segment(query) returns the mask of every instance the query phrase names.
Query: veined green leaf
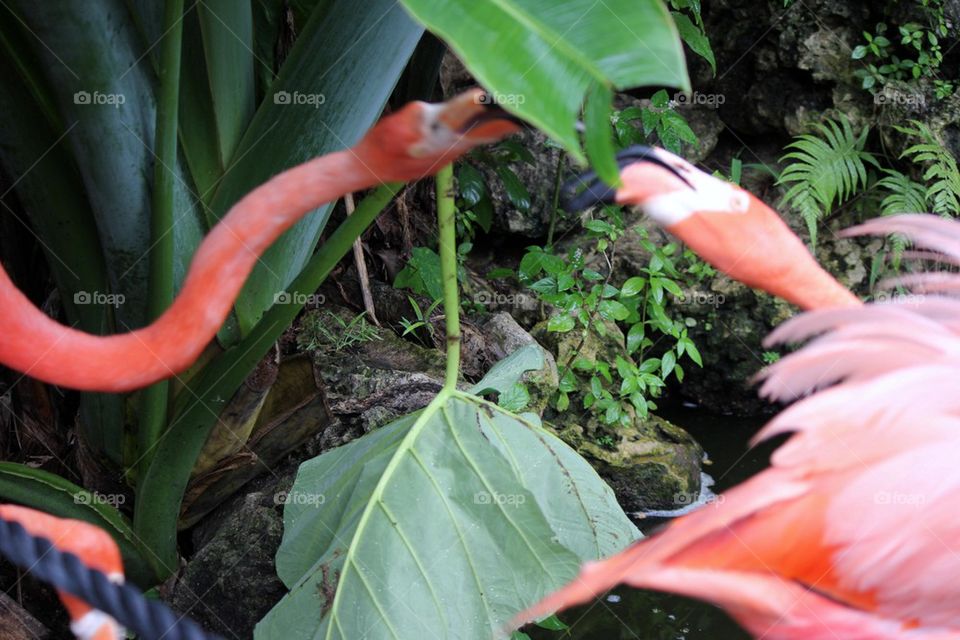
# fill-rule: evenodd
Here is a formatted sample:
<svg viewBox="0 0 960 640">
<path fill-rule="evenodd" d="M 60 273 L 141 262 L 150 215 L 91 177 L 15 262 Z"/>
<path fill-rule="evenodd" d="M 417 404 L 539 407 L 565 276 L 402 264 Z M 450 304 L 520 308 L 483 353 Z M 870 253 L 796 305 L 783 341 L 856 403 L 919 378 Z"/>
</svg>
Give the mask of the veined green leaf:
<svg viewBox="0 0 960 640">
<path fill-rule="evenodd" d="M 500 632 L 506 621 L 584 562 L 623 548 L 640 535 L 615 502 L 612 492 L 585 461 L 549 432 L 478 398 L 458 392 L 443 392 L 424 410 L 303 464 L 285 507 L 285 536 L 277 557 L 278 572 L 291 591 L 256 628 L 255 637 L 262 640 L 297 638 L 386 638 L 447 637 L 487 639 Z"/>
<path fill-rule="evenodd" d="M 451 46 L 468 68 L 501 105 L 537 126 L 563 145 L 575 158 L 584 160 L 574 127 L 591 84 L 611 85 L 619 89 L 643 85 L 666 85 L 688 90 L 689 86 L 681 42 L 671 16 L 659 0 L 568 0 L 561 2 L 550 0 L 402 0 L 410 12 Z M 490 55 L 496 51 L 509 51 L 509 55 Z"/>
<path fill-rule="evenodd" d="M 57 475 L 15 463 L 0 462 L 0 498 L 43 511 L 58 517 L 81 520 L 95 525 L 105 530 L 114 538 L 121 550 L 126 574 L 132 581 L 144 588 L 155 583 L 157 573 L 148 560 L 150 556 L 133 532 L 128 521 L 104 496 L 89 492 Z M 119 502 L 120 498 L 114 497 L 113 503 Z"/>
</svg>

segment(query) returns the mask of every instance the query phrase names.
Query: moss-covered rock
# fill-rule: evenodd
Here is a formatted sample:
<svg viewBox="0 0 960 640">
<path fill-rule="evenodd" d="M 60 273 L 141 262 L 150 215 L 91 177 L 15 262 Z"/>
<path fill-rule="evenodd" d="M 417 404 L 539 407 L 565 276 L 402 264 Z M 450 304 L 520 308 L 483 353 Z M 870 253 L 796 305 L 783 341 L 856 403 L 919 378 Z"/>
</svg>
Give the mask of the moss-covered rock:
<svg viewBox="0 0 960 640">
<path fill-rule="evenodd" d="M 562 439 L 584 456 L 613 489 L 621 506 L 629 513 L 650 510 L 672 510 L 689 503 L 691 498 L 700 492 L 701 464 L 704 450 L 686 431 L 662 418 L 652 415 L 646 420 L 636 422 L 633 427 L 617 430 L 619 440 L 611 447 L 603 447 L 588 435 L 597 426 L 588 424 L 586 428 L 574 422 L 575 417 L 565 413 L 554 428 Z"/>
</svg>

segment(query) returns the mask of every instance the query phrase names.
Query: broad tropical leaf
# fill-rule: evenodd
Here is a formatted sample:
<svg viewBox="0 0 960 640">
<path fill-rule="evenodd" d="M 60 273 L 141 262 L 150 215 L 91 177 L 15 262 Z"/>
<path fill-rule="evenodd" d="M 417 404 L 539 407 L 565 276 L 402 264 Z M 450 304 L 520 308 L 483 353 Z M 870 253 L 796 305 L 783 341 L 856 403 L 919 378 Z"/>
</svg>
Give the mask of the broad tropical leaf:
<svg viewBox="0 0 960 640">
<path fill-rule="evenodd" d="M 687 89 L 689 85 L 681 42 L 671 16 L 659 0 L 568 0 L 560 3 L 553 0 L 402 0 L 408 10 L 456 51 L 467 67 L 504 107 L 528 120 L 565 146 L 570 153 L 582 161 L 583 155 L 574 127 L 585 98 L 592 84 L 622 89 L 645 85 L 664 85 Z M 509 51 L 510 55 L 490 55 L 496 51 Z"/>
<path fill-rule="evenodd" d="M 420 637 L 491 638 L 515 614 L 576 574 L 580 563 L 616 552 L 640 536 L 615 501 L 612 492 L 583 459 L 549 432 L 486 401 L 458 392 L 443 392 L 426 409 L 303 464 L 286 501 L 284 539 L 277 557 L 278 573 L 291 591 L 256 628 L 258 640 L 297 638 L 413 638 Z"/>
<path fill-rule="evenodd" d="M 120 330 L 142 325 L 145 310 L 147 262 L 144 258 L 150 245 L 150 185 L 154 162 L 153 138 L 156 116 L 154 89 L 149 64 L 142 63 L 144 47 L 130 21 L 126 5 L 120 0 L 106 0 L 94 3 L 41 3 L 19 0 L 13 8 L 34 35 L 33 48 L 47 75 L 41 80 L 56 99 L 56 107 L 68 132 L 61 143 L 72 152 L 96 221 L 110 283 L 110 292 L 123 296 L 115 311 Z M 177 167 L 170 168 L 177 173 L 176 208 L 178 214 L 174 220 L 175 276 L 180 281 L 203 232 L 188 177 Z"/>
<path fill-rule="evenodd" d="M 134 533 L 129 523 L 114 505 L 120 502 L 121 498 L 114 496 L 112 502 L 104 496 L 90 492 L 54 474 L 15 463 L 0 462 L 0 501 L 11 501 L 43 511 L 59 517 L 82 520 L 101 527 L 114 538 L 121 550 L 126 574 L 136 583 L 142 586 L 149 586 L 155 583 L 157 573 L 148 561 L 149 555 Z"/>
<path fill-rule="evenodd" d="M 218 186 L 209 206 L 215 219 L 222 217 L 237 200 L 277 173 L 309 159 L 352 145 L 375 123 L 423 32 L 392 0 L 370 0 L 358 13 L 355 3 L 339 0 L 329 7 L 319 6 L 302 32 L 235 151 L 232 166 Z M 262 315 L 306 264 L 329 217 L 330 204 L 307 216 L 275 242 L 258 263 L 237 300 L 235 308 L 241 335 L 249 332 Z M 220 336 L 234 343 L 238 334 L 229 330 Z"/>
</svg>

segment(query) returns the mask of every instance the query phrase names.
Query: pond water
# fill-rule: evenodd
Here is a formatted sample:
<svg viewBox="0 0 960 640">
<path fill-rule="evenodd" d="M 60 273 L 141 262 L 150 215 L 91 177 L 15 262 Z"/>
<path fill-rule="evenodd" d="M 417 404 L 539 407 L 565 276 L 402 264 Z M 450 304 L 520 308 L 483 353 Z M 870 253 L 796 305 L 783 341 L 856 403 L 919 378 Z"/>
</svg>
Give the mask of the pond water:
<svg viewBox="0 0 960 640">
<path fill-rule="evenodd" d="M 561 620 L 571 628 L 565 632 L 538 630 L 527 632 L 535 640 L 750 640 L 751 636 L 744 631 L 721 610 L 703 603 L 675 596 L 621 587 L 591 604 L 569 610 L 560 615 Z M 775 444 L 768 443 L 748 451 L 748 441 L 765 422 L 765 418 L 739 418 L 713 415 L 691 407 L 671 407 L 661 411 L 660 415 L 687 429 L 703 446 L 712 464 L 703 468 L 715 483 L 711 490 L 719 493 L 741 482 L 766 467 Z M 669 519 L 648 517 L 637 521 L 638 526 L 647 533 Z"/>
</svg>

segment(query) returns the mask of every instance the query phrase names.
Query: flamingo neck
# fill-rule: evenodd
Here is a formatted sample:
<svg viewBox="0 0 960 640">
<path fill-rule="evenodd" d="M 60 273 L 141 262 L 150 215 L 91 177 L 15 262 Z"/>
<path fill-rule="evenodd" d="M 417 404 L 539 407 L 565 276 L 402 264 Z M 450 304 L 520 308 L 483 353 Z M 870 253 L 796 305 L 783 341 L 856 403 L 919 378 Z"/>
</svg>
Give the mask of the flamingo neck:
<svg viewBox="0 0 960 640">
<path fill-rule="evenodd" d="M 52 384 L 90 391 L 124 392 L 139 388 L 181 372 L 191 365 L 220 329 L 249 274 L 265 250 L 285 231 L 310 211 L 345 194 L 367 188 L 380 181 L 360 155 L 360 147 L 321 156 L 283 172 L 244 196 L 208 234 L 195 254 L 181 290 L 171 307 L 149 326 L 128 333 L 109 336 L 95 336 L 59 324 L 37 309 L 16 287 L 0 267 L 0 363 Z"/>
<path fill-rule="evenodd" d="M 814 270 L 808 269 L 791 279 L 788 286 L 778 291 L 771 292 L 798 306 L 805 311 L 860 306 L 864 303 L 821 267 Z"/>
</svg>

